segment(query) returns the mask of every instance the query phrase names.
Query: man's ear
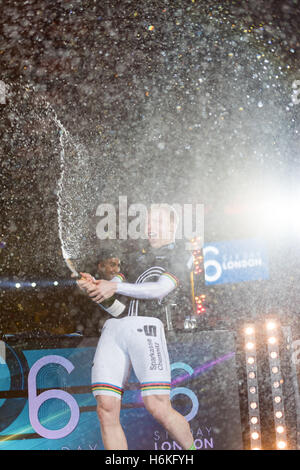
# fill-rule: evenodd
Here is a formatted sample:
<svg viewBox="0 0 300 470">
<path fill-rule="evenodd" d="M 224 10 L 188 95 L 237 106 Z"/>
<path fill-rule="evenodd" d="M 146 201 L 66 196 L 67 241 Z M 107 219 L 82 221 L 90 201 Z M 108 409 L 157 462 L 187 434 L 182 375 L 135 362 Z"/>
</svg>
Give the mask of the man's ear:
<svg viewBox="0 0 300 470">
<path fill-rule="evenodd" d="M 103 266 L 104 268 L 102 261 L 100 261 L 97 266 L 97 267 L 99 270 L 103 270 Z"/>
</svg>

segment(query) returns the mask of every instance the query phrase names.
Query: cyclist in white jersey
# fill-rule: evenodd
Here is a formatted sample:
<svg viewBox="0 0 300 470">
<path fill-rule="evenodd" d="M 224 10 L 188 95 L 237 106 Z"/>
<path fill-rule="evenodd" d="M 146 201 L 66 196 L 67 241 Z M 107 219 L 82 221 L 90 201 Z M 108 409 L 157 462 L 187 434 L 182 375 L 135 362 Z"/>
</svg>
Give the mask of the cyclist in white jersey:
<svg viewBox="0 0 300 470">
<path fill-rule="evenodd" d="M 151 210 L 148 219 L 148 238 L 152 251 L 150 256 L 139 256 L 137 264 L 132 270 L 140 273 L 134 282 L 125 282 L 124 276 L 119 275 L 110 280 L 94 280 L 88 273 L 82 273 L 83 279 L 78 282 L 79 287 L 86 290 L 91 298 L 97 303 L 105 303 L 119 295 L 128 299 L 129 304 L 119 311 L 118 316 L 105 322 L 95 354 L 92 370 L 92 390 L 97 402 L 97 411 L 100 422 L 102 438 L 105 450 L 128 450 L 126 437 L 120 423 L 121 397 L 132 366 L 141 386 L 141 392 L 145 407 L 183 449 L 195 449 L 190 427 L 185 418 L 172 407 L 170 399 L 170 386 L 171 380 L 170 365 L 163 324 L 159 317 L 166 298 L 179 291 L 180 287 L 182 262 L 174 255 L 176 224 L 175 214 L 163 205 Z M 164 239 L 164 224 L 170 223 L 169 237 Z M 175 268 L 174 258 L 178 262 Z"/>
</svg>

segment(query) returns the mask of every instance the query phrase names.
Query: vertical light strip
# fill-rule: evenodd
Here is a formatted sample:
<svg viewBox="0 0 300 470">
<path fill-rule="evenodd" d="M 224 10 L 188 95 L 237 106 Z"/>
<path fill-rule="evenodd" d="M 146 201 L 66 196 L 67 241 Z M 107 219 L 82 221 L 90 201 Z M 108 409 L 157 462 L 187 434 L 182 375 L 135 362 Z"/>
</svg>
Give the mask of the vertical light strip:
<svg viewBox="0 0 300 470">
<path fill-rule="evenodd" d="M 287 449 L 287 440 L 285 420 L 284 400 L 282 388 L 283 379 L 280 366 L 279 333 L 279 325 L 277 321 L 271 319 L 266 321 L 266 333 L 268 349 L 268 353 L 271 383 L 274 417 L 276 440 L 276 448 L 282 450 Z"/>
<path fill-rule="evenodd" d="M 257 367 L 256 345 L 255 328 L 253 324 L 245 325 L 244 331 L 245 337 L 245 352 L 246 360 L 247 382 L 248 404 L 250 435 L 250 440 L 251 450 L 261 450 L 261 428 L 260 423 L 259 400 L 258 388 Z"/>
<path fill-rule="evenodd" d="M 190 240 L 193 248 L 192 252 L 193 258 L 193 270 L 190 275 L 191 286 L 192 292 L 194 313 L 197 315 L 201 315 L 205 313 L 206 309 L 204 303 L 206 298 L 205 294 L 199 295 L 195 295 L 195 281 L 194 277 L 196 276 L 196 278 L 200 276 L 204 279 L 204 260 L 202 251 L 200 248 L 200 237 Z"/>
</svg>

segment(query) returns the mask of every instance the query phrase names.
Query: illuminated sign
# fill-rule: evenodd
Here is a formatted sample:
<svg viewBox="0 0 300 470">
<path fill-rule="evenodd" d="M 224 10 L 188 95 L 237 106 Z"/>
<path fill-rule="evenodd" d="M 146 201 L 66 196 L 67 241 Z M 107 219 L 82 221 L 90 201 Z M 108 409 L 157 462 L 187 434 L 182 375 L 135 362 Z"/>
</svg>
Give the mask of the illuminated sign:
<svg viewBox="0 0 300 470">
<path fill-rule="evenodd" d="M 257 239 L 249 239 L 245 240 L 239 240 L 219 242 L 215 243 L 205 244 L 203 250 L 204 259 L 205 279 L 206 285 L 216 284 L 231 283 L 268 279 L 269 278 L 266 248 L 263 240 Z"/>
<path fill-rule="evenodd" d="M 103 446 L 96 409 L 96 402 L 91 392 L 90 383 L 91 367 L 98 338 L 60 337 L 46 340 L 38 339 L 19 340 L 11 338 L 2 349 L 2 361 L 0 365 L 0 450 L 9 449 L 30 450 L 75 449 L 102 450 Z M 171 400 L 173 405 L 190 423 L 197 449 L 242 449 L 241 430 L 235 360 L 235 346 L 232 334 L 225 331 L 211 332 L 188 332 L 183 331 L 171 332 L 167 339 L 171 364 L 172 377 Z M 144 407 L 139 384 L 133 370 L 123 397 L 120 418 L 131 450 L 168 450 L 180 448 Z"/>
</svg>

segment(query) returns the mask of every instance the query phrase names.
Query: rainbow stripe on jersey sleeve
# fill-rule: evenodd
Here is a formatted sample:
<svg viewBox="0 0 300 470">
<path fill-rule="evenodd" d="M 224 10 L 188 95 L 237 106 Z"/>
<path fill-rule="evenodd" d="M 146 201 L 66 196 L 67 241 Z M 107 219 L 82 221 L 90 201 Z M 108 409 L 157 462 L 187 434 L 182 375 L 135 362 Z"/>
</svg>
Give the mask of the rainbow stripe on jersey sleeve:
<svg viewBox="0 0 300 470">
<path fill-rule="evenodd" d="M 177 288 L 179 284 L 180 283 L 178 278 L 171 273 L 169 272 L 164 272 L 160 275 L 165 276 L 166 276 L 170 279 L 171 279 L 173 283 L 174 283 Z"/>
<path fill-rule="evenodd" d="M 124 282 L 125 280 L 125 276 L 121 273 L 119 273 L 115 275 L 113 279 L 119 278 L 118 279 L 121 281 L 119 282 Z"/>
</svg>

